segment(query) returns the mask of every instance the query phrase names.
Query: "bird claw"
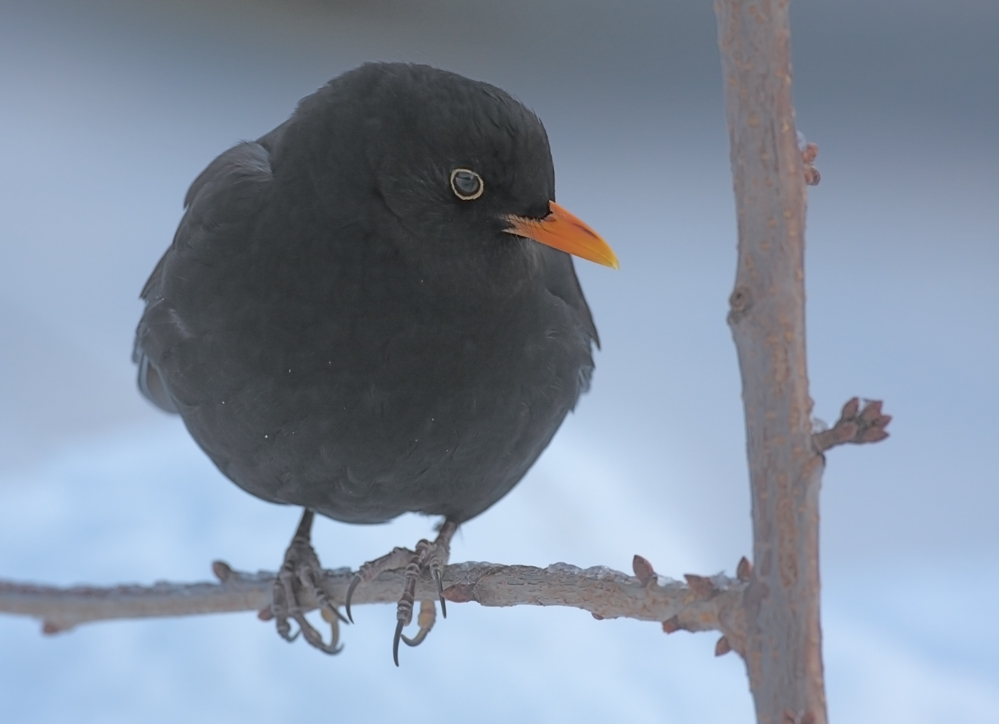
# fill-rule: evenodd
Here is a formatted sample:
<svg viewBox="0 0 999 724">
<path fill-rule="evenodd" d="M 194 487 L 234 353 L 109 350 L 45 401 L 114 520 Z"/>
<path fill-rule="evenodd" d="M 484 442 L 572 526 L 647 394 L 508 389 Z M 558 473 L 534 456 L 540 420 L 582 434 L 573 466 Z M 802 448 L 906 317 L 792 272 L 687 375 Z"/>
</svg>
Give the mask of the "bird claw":
<svg viewBox="0 0 999 724">
<path fill-rule="evenodd" d="M 395 665 L 399 666 L 398 654 L 400 641 L 411 647 L 415 647 L 421 644 L 432 629 L 436 619 L 436 604 L 432 601 L 421 601 L 420 612 L 418 618 L 419 629 L 416 636 L 410 638 L 403 634 L 403 630 L 409 621 L 399 616 L 393 640 L 393 658 Z M 411 619 L 411 608 L 409 612 Z"/>
<path fill-rule="evenodd" d="M 393 639 L 393 660 L 396 666 L 399 667 L 399 643 L 402 637 L 402 631 L 407 622 L 398 619 Z"/>
<path fill-rule="evenodd" d="M 306 510 L 286 552 L 284 560 L 273 587 L 270 615 L 274 618 L 277 632 L 286 641 L 293 642 L 301 635 L 311 646 L 327 654 L 337 654 L 343 649 L 339 644 L 339 623 L 348 621 L 339 612 L 320 583 L 322 569 L 318 557 L 310 543 L 310 535 L 313 516 L 312 511 Z M 324 641 L 322 634 L 306 619 L 302 600 L 308 593 L 317 600 L 322 617 L 331 625 L 330 643 Z M 298 623 L 298 630 L 292 635 L 289 618 Z"/>
<path fill-rule="evenodd" d="M 411 647 L 415 647 L 421 644 L 432 629 L 436 620 L 436 604 L 432 601 L 421 601 L 420 610 L 417 620 L 419 626 L 419 630 L 416 636 L 411 639 L 403 634 L 401 634 L 402 641 Z"/>
<path fill-rule="evenodd" d="M 397 609 L 397 624 L 393 639 L 393 658 L 395 665 L 399 666 L 398 654 L 400 641 L 411 647 L 415 647 L 421 644 L 432 629 L 436 620 L 436 605 L 434 601 L 421 601 L 420 610 L 417 621 L 419 626 L 417 634 L 412 638 L 407 637 L 402 630 L 412 621 L 412 596 L 415 585 L 414 578 L 412 589 L 408 584 Z"/>
<path fill-rule="evenodd" d="M 345 610 L 350 623 L 353 623 L 351 605 L 353 595 L 359 585 L 363 583 L 369 583 L 384 571 L 405 568 L 417 554 L 406 548 L 396 547 L 389 553 L 377 559 L 364 563 L 353 576 L 345 598 Z"/>
<path fill-rule="evenodd" d="M 352 621 L 350 603 L 354 592 L 360 584 L 372 581 L 383 571 L 405 569 L 405 580 L 403 593 L 397 605 L 397 623 L 393 641 L 393 659 L 397 667 L 399 663 L 398 653 L 400 640 L 410 646 L 416 646 L 423 642 L 436 621 L 436 604 L 432 601 L 422 601 L 418 621 L 420 628 L 415 637 L 409 638 L 403 634 L 403 629 L 411 623 L 418 579 L 426 571 L 434 579 L 444 618 L 446 614 L 443 580 L 443 571 L 450 554 L 450 541 L 457 529 L 457 524 L 449 520 L 445 520 L 435 541 L 420 540 L 414 551 L 404 548 L 396 548 L 388 554 L 362 565 L 352 580 L 347 593 L 345 605 L 348 618 Z"/>
<path fill-rule="evenodd" d="M 442 570 L 439 568 L 432 571 L 435 581 L 442 612 L 442 616 L 445 618 L 447 617 L 445 597 L 444 596 L 442 574 Z M 421 615 L 422 613 L 422 604 L 421 606 Z"/>
<path fill-rule="evenodd" d="M 323 639 L 322 635 L 312 626 L 304 616 L 296 616 L 296 620 L 299 624 L 299 630 L 296 636 L 301 633 L 307 642 L 315 648 L 325 653 L 332 655 L 342 652 L 343 646 L 339 644 L 339 619 L 335 616 L 328 616 L 324 615 L 323 617 L 330 625 L 331 629 L 330 642 L 326 643 Z"/>
<path fill-rule="evenodd" d="M 283 639 L 290 643 L 295 641 L 298 637 L 301 631 L 297 631 L 293 634 L 290 633 L 291 628 L 286 619 L 279 621 L 277 625 L 277 632 Z"/>
<path fill-rule="evenodd" d="M 345 601 L 345 609 L 347 617 L 350 623 L 354 623 L 353 621 L 351 609 L 351 601 L 355 590 L 362 580 L 359 574 L 355 574 L 348 588 Z"/>
</svg>

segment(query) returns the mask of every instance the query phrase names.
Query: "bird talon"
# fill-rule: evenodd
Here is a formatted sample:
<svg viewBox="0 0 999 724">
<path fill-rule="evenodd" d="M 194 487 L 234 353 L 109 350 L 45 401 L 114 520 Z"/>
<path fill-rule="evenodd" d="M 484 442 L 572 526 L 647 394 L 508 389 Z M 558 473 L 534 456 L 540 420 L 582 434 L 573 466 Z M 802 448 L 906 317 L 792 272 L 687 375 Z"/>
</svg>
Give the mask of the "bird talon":
<svg viewBox="0 0 999 724">
<path fill-rule="evenodd" d="M 402 641 L 411 647 L 416 647 L 422 643 L 433 627 L 436 620 L 436 608 L 435 601 L 421 601 L 420 609 L 417 621 L 419 626 L 419 630 L 416 636 L 411 639 L 403 634 Z"/>
<path fill-rule="evenodd" d="M 443 589 L 442 572 L 439 568 L 433 571 L 434 578 L 437 588 L 438 597 L 441 605 L 442 617 L 447 618 L 446 603 Z"/>
<path fill-rule="evenodd" d="M 393 640 L 393 659 L 396 667 L 399 667 L 399 643 L 402 637 L 402 631 L 405 625 L 403 621 L 399 620 L 397 623 Z"/>
<path fill-rule="evenodd" d="M 308 621 L 302 614 L 297 614 L 295 617 L 299 625 L 299 631 L 310 645 L 323 652 L 332 655 L 340 654 L 344 646 L 338 646 L 339 640 L 339 628 L 335 618 L 330 624 L 331 628 L 331 639 L 329 645 L 324 641 L 321 635 Z"/>
<path fill-rule="evenodd" d="M 425 640 L 426 636 L 429 632 L 429 629 L 423 629 L 421 628 L 413 639 L 411 639 L 404 634 L 401 634 L 401 641 L 410 647 L 415 647 L 420 645 Z"/>
<path fill-rule="evenodd" d="M 433 627 L 436 617 L 436 607 L 434 601 L 422 601 L 418 618 L 419 630 L 414 638 L 409 638 L 403 633 L 403 629 L 411 622 L 412 615 L 412 603 L 405 607 L 401 601 L 397 615 L 397 624 L 393 644 L 393 656 L 395 665 L 399 667 L 398 652 L 400 641 L 411 647 L 419 646 L 426 638 Z"/>
<path fill-rule="evenodd" d="M 345 609 L 349 622 L 353 623 L 351 606 L 353 595 L 360 584 L 369 582 L 373 580 L 384 571 L 398 569 L 407 567 L 416 553 L 405 548 L 396 547 L 389 553 L 377 559 L 364 563 L 355 574 L 350 583 L 345 599 Z"/>
<path fill-rule="evenodd" d="M 346 624 L 352 623 L 332 605 L 324 605 L 321 609 L 321 615 L 326 622 L 333 625 L 334 621 Z"/>
<path fill-rule="evenodd" d="M 286 619 L 277 625 L 277 632 L 284 640 L 290 643 L 295 641 L 299 635 L 301 631 L 296 631 L 294 635 L 290 633 L 291 629 L 290 624 L 289 626 Z"/>
<path fill-rule="evenodd" d="M 273 586 L 270 618 L 274 618 L 277 632 L 285 641 L 294 642 L 300 635 L 313 647 L 328 654 L 338 654 L 343 648 L 339 644 L 339 621 L 346 621 L 336 608 L 321 584 L 322 569 L 317 556 L 309 541 L 313 516 L 312 511 L 306 509 L 286 552 L 284 561 Z M 304 614 L 302 601 L 309 593 L 317 600 L 321 616 L 331 625 L 331 641 L 327 644 L 320 633 L 309 623 Z M 298 630 L 292 635 L 289 618 L 298 623 Z"/>
<path fill-rule="evenodd" d="M 403 592 L 397 604 L 397 624 L 393 642 L 393 659 L 398 667 L 398 651 L 400 640 L 410 646 L 416 646 L 423 642 L 436 621 L 436 602 L 422 600 L 418 621 L 420 629 L 414 638 L 403 635 L 403 629 L 412 622 L 417 583 L 423 573 L 429 573 L 435 585 L 445 618 L 446 608 L 443 590 L 443 571 L 450 554 L 450 541 L 457 529 L 457 522 L 445 519 L 434 541 L 420 540 L 413 551 L 398 547 L 388 554 L 362 565 L 354 576 L 348 588 L 344 607 L 351 622 L 351 601 L 354 592 L 361 583 L 370 582 L 384 571 L 404 569 L 404 585 Z"/>
<path fill-rule="evenodd" d="M 355 590 L 361 582 L 360 573 L 354 575 L 347 592 L 345 600 L 345 609 L 347 617 L 350 623 L 354 623 L 353 620 L 351 610 L 351 601 Z"/>
</svg>

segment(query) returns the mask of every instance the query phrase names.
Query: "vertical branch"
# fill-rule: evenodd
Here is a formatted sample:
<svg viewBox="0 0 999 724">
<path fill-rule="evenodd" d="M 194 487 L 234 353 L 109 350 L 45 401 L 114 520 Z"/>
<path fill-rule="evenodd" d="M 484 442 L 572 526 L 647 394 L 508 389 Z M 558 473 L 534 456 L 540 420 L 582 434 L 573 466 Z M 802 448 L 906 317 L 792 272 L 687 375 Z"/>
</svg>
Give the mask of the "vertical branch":
<svg viewBox="0 0 999 724">
<path fill-rule="evenodd" d="M 790 35 L 787 0 L 715 0 L 718 24 L 738 221 L 738 268 L 729 317 L 742 374 L 752 501 L 755 567 L 744 599 L 745 639 L 733 643 L 746 660 L 758 721 L 768 724 L 824 724 L 827 719 L 822 666 L 819 608 L 818 497 L 824 460 L 812 444 L 805 341 L 804 236 L 806 199 L 804 166 L 797 141 L 791 97 Z"/>
</svg>

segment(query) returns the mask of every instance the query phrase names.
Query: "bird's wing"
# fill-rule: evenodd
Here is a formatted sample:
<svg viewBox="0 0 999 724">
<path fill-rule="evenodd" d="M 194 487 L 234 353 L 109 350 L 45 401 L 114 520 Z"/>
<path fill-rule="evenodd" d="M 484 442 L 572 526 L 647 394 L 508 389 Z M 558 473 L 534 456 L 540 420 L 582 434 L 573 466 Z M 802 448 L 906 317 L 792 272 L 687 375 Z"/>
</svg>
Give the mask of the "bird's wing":
<svg viewBox="0 0 999 724">
<path fill-rule="evenodd" d="M 270 185 L 272 178 L 269 147 L 275 142 L 280 127 L 257 142 L 244 142 L 230 149 L 211 162 L 192 184 L 185 198 L 186 211 L 170 247 L 156 266 L 140 294 L 147 306 L 137 329 L 132 359 L 138 366 L 138 386 L 144 396 L 163 410 L 174 413 L 178 411 L 176 401 L 156 363 L 169 350 L 171 337 L 184 336 L 183 322 L 175 318 L 165 304 L 164 287 L 168 273 L 175 267 L 212 255 L 218 247 L 240 236 L 252 225 Z"/>
</svg>

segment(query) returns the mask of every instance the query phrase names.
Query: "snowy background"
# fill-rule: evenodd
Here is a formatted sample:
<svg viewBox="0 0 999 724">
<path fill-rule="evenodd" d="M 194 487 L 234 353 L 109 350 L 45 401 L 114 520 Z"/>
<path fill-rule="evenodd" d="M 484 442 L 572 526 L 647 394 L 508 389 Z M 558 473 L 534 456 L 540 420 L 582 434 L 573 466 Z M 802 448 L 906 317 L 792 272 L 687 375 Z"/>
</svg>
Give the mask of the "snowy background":
<svg viewBox="0 0 999 724">
<path fill-rule="evenodd" d="M 561 202 L 603 233 L 620 256 L 622 271 L 577 263 L 603 342 L 592 389 L 523 484 L 492 509 L 461 529 L 452 560 L 609 566 L 627 571 L 636 551 L 667 575 L 729 571 L 751 548 L 742 420 L 735 352 L 724 319 L 735 266 L 733 205 L 713 14 L 709 2 L 436 1 L 64 2 L 34 0 L 0 6 L 0 578 L 64 584 L 206 580 L 213 558 L 247 570 L 276 568 L 299 512 L 257 501 L 222 478 L 176 420 L 159 413 L 138 396 L 129 359 L 140 288 L 174 233 L 187 185 L 216 154 L 285 120 L 299 98 L 366 59 L 428 62 L 503 86 L 536 110 L 549 128 Z M 999 375 L 999 5 L 989 0 L 847 0 L 835 4 L 796 0 L 792 11 L 798 127 L 820 146 L 821 185 L 810 191 L 808 267 L 810 371 L 817 415 L 831 422 L 851 395 L 883 398 L 894 419 L 887 443 L 831 452 L 823 494 L 823 607 L 829 707 L 834 722 L 999 722 L 999 477 L 995 461 Z M 498 609 L 454 605 L 421 649 L 403 649 L 400 670 L 391 665 L 392 607 L 359 607 L 339 658 L 285 643 L 251 614 L 92 625 L 49 639 L 32 620 L 0 617 L 0 711 L 5 722 L 344 721 L 503 721 L 752 722 L 752 705 L 740 659 L 712 657 L 715 635 L 662 634 L 657 624 L 595 620 L 575 609 Z M 318 520 L 315 544 L 326 566 L 354 565 L 430 533 L 430 520 L 409 516 L 387 526 L 355 527 Z"/>
</svg>

